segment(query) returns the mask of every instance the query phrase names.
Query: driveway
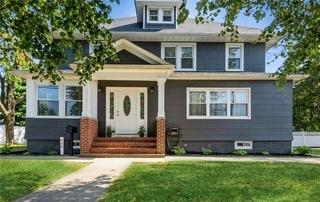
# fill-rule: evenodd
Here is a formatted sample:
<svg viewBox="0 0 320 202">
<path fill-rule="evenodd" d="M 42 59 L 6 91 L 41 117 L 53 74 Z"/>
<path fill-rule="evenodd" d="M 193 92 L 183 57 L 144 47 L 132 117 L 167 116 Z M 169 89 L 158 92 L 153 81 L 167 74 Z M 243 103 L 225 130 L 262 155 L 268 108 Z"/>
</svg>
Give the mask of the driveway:
<svg viewBox="0 0 320 202">
<path fill-rule="evenodd" d="M 126 168 L 134 162 L 151 162 L 186 161 L 226 161 L 275 162 L 286 162 L 311 163 L 320 164 L 320 158 L 312 157 L 271 157 L 249 156 L 245 157 L 225 156 L 208 156 L 208 157 L 196 155 L 194 156 L 168 156 L 164 158 L 104 158 L 86 159 L 74 157 L 73 158 L 65 157 L 56 157 L 57 160 L 87 162 L 92 162 L 88 166 L 63 178 L 44 188 L 25 196 L 17 201 L 47 201 L 45 202 L 54 201 L 97 201 L 111 184 Z M 35 160 L 39 158 L 31 158 Z"/>
</svg>

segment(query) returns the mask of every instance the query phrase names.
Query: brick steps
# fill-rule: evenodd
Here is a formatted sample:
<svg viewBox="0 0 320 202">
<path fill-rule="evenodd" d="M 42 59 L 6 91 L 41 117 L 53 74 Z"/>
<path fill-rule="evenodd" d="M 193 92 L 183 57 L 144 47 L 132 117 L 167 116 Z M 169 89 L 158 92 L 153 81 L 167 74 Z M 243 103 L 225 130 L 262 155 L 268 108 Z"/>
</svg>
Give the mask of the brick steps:
<svg viewBox="0 0 320 202">
<path fill-rule="evenodd" d="M 81 154 L 78 156 L 83 157 L 100 158 L 160 158 L 165 157 L 165 154 L 117 154 L 99 153 L 91 153 L 87 154 Z"/>
<path fill-rule="evenodd" d="M 90 155 L 104 156 L 113 155 L 139 155 L 144 154 L 155 155 L 156 153 L 156 138 L 152 137 L 142 137 L 144 138 L 136 137 L 113 137 L 109 138 L 105 137 L 98 137 L 94 139 L 90 149 Z M 126 156 L 121 156 L 124 157 Z"/>
<path fill-rule="evenodd" d="M 115 148 L 119 147 L 130 148 L 154 148 L 156 147 L 156 143 L 154 142 L 93 142 L 92 144 L 92 148 Z"/>
<path fill-rule="evenodd" d="M 98 137 L 93 140 L 96 142 L 156 142 L 156 138 L 154 137 L 141 137 L 143 138 L 139 137 L 113 137 L 109 138 L 105 137 Z"/>
<path fill-rule="evenodd" d="M 95 147 L 90 149 L 90 153 L 94 154 L 99 153 L 116 154 L 156 154 L 156 148 L 97 148 Z"/>
</svg>

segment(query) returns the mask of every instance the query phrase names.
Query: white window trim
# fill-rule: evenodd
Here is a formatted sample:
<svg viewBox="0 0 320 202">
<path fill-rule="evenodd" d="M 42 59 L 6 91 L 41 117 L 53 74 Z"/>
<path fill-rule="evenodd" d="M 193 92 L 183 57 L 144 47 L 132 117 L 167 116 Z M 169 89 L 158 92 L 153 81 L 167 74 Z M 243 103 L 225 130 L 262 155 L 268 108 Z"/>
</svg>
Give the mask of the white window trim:
<svg viewBox="0 0 320 202">
<path fill-rule="evenodd" d="M 197 69 L 196 65 L 197 63 L 197 59 L 196 55 L 197 49 L 197 44 L 195 43 L 161 43 L 161 59 L 165 60 L 164 59 L 165 53 L 165 47 L 175 47 L 176 49 L 176 67 L 175 71 L 196 71 Z M 193 68 L 191 69 L 181 68 L 181 47 L 192 47 L 192 48 Z"/>
<path fill-rule="evenodd" d="M 71 81 L 68 82 L 60 83 L 52 86 L 58 86 L 59 110 L 59 115 L 38 115 L 38 87 L 41 86 L 52 85 L 48 82 L 36 82 L 34 96 L 35 94 L 35 100 L 33 108 L 34 108 L 35 113 L 33 117 L 36 118 L 65 118 L 76 119 L 82 117 L 80 116 L 65 116 L 65 87 L 68 86 L 81 86 L 79 83 Z M 84 98 L 83 96 L 82 105 L 82 112 L 84 108 Z M 84 97 L 84 88 L 82 85 L 82 89 L 83 95 Z"/>
<path fill-rule="evenodd" d="M 175 19 L 174 14 L 174 8 L 172 7 L 148 7 L 147 10 L 147 23 L 154 23 L 169 24 L 173 24 Z M 163 11 L 165 10 L 170 10 L 171 12 L 171 21 L 163 21 Z M 158 20 L 156 21 L 150 20 L 150 10 L 158 10 Z"/>
<path fill-rule="evenodd" d="M 36 98 L 36 103 L 35 101 L 36 108 L 35 106 L 36 112 L 36 116 L 39 117 L 45 117 L 52 118 L 59 117 L 61 111 L 60 98 L 61 100 L 60 86 L 58 85 L 52 85 L 48 83 L 43 83 L 45 84 L 40 84 L 36 86 L 36 94 L 35 92 Z M 52 101 L 58 101 L 58 115 L 38 115 L 39 110 L 38 109 L 39 93 L 39 87 L 41 87 L 42 86 L 51 86 L 58 87 L 58 100 L 49 100 Z M 46 101 L 48 101 L 47 99 Z"/>
<path fill-rule="evenodd" d="M 230 120 L 239 119 L 250 120 L 251 118 L 251 88 L 205 88 L 201 88 L 187 87 L 186 92 L 186 118 L 189 119 L 232 119 Z M 228 96 L 230 91 L 234 91 L 238 91 L 236 90 L 243 90 L 248 91 L 248 116 L 232 116 L 230 115 L 231 111 L 230 109 L 231 103 L 230 96 Z M 210 116 L 210 101 L 209 97 L 210 95 L 210 91 L 228 91 L 227 94 L 227 116 Z M 206 91 L 206 116 L 190 116 L 189 113 L 189 97 L 190 91 Z"/>
<path fill-rule="evenodd" d="M 225 71 L 244 71 L 244 44 L 242 43 L 226 43 L 225 46 Z M 229 69 L 228 63 L 229 55 L 229 48 L 231 47 L 235 47 L 240 48 L 240 69 Z"/>
<path fill-rule="evenodd" d="M 253 148 L 253 141 L 235 141 L 234 144 L 234 149 L 243 149 L 252 150 Z M 248 143 L 251 145 L 249 146 L 240 146 L 236 145 L 239 143 Z"/>
</svg>

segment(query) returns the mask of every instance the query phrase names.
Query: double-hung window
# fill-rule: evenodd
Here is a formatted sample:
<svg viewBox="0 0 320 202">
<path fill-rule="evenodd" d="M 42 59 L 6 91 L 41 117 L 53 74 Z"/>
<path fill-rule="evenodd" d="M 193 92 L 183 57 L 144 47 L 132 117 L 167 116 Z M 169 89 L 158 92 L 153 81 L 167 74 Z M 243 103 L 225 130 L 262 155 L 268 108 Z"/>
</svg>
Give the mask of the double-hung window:
<svg viewBox="0 0 320 202">
<path fill-rule="evenodd" d="M 65 116 L 81 116 L 82 110 L 82 87 L 80 86 L 66 86 L 65 89 Z"/>
<path fill-rule="evenodd" d="M 243 44 L 241 43 L 226 43 L 226 71 L 243 71 L 244 69 L 244 55 Z"/>
<path fill-rule="evenodd" d="M 190 119 L 251 119 L 250 110 L 251 110 L 250 103 L 250 88 L 187 88 L 187 118 Z"/>
<path fill-rule="evenodd" d="M 195 71 L 196 69 L 196 44 L 194 43 L 181 44 L 169 43 L 163 43 L 162 45 L 162 49 L 161 54 L 162 58 L 169 63 L 175 65 L 177 71 Z"/>
<path fill-rule="evenodd" d="M 163 19 L 162 17 L 163 22 L 172 22 L 172 9 L 164 9 L 162 10 L 163 14 Z"/>
<path fill-rule="evenodd" d="M 58 86 L 48 85 L 41 85 L 39 86 L 38 87 L 38 97 L 37 114 L 40 116 L 59 116 L 59 88 Z"/>
<path fill-rule="evenodd" d="M 158 22 L 159 18 L 158 14 L 159 16 L 159 9 L 149 9 L 149 21 L 152 22 Z"/>
</svg>

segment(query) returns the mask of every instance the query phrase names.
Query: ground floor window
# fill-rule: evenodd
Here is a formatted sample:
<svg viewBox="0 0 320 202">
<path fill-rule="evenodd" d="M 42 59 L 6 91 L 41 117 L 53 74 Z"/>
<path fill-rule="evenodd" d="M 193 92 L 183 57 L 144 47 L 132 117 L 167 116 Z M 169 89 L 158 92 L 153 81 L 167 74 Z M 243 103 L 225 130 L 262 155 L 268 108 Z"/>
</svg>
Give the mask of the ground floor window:
<svg viewBox="0 0 320 202">
<path fill-rule="evenodd" d="M 187 118 L 191 119 L 195 118 L 196 119 L 248 119 L 251 117 L 250 112 L 251 107 L 250 104 L 250 88 L 187 88 Z"/>
</svg>

